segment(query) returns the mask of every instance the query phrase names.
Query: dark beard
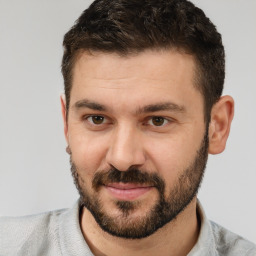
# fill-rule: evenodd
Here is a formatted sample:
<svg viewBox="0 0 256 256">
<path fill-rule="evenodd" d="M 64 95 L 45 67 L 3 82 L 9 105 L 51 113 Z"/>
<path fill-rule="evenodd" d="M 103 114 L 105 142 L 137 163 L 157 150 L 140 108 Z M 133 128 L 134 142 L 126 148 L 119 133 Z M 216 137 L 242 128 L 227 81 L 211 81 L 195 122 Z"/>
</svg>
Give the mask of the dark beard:
<svg viewBox="0 0 256 256">
<path fill-rule="evenodd" d="M 166 199 L 165 196 L 165 183 L 158 173 L 153 173 L 143 172 L 138 169 L 132 168 L 124 172 L 114 169 L 95 173 L 92 182 L 93 189 L 96 193 L 94 197 L 87 192 L 84 182 L 71 158 L 70 157 L 71 169 L 75 184 L 79 192 L 81 207 L 86 207 L 91 213 L 100 227 L 111 235 L 128 239 L 140 239 L 149 236 L 168 223 L 173 220 L 187 207 L 197 194 L 204 174 L 208 156 L 208 134 L 206 131 L 204 138 L 193 162 L 182 174 Z M 104 211 L 102 201 L 97 197 L 97 193 L 102 186 L 113 182 L 145 184 L 155 187 L 159 193 L 159 197 L 154 206 L 144 217 L 136 218 L 130 218 L 130 214 L 140 207 L 140 202 L 136 201 L 116 201 L 115 204 L 121 213 L 119 217 L 112 218 L 108 213 Z"/>
</svg>

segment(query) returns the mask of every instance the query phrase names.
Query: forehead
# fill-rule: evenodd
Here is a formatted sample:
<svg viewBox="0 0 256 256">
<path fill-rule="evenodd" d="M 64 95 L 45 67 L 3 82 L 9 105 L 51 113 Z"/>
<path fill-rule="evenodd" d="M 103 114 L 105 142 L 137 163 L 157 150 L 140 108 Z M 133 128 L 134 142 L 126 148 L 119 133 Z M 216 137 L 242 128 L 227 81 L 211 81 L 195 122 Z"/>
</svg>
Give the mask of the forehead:
<svg viewBox="0 0 256 256">
<path fill-rule="evenodd" d="M 172 77 L 170 72 L 175 73 L 177 78 L 184 77 L 184 72 L 191 74 L 191 78 L 194 78 L 195 63 L 194 58 L 192 55 L 173 50 L 147 50 L 137 54 L 130 54 L 123 56 L 116 53 L 90 52 L 81 52 L 77 58 L 73 70 L 73 78 L 84 75 L 84 78 L 105 79 L 113 80 L 128 77 L 135 77 L 160 80 L 168 80 Z M 112 69 L 112 73 L 108 71 Z"/>
<path fill-rule="evenodd" d="M 86 52 L 79 55 L 73 69 L 73 77 L 70 101 L 70 105 L 84 98 L 103 104 L 120 104 L 129 106 L 131 108 L 136 105 L 151 104 L 155 102 L 173 102 L 179 105 L 189 104 L 193 99 L 202 101 L 202 97 L 195 85 L 195 62 L 193 56 L 175 51 L 166 50 L 160 51 L 147 51 L 134 55 L 122 56 L 112 53 L 101 53 L 95 52 L 90 54 Z"/>
</svg>

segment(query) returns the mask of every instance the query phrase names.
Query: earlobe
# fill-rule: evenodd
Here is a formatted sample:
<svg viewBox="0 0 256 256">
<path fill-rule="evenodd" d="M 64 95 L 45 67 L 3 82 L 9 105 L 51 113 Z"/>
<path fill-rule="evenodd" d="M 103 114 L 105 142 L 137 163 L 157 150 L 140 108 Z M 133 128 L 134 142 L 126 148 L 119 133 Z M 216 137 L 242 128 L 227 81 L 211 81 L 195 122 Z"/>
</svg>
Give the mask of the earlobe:
<svg viewBox="0 0 256 256">
<path fill-rule="evenodd" d="M 220 99 L 213 107 L 211 113 L 211 121 L 209 127 L 209 153 L 212 154 L 218 154 L 224 151 L 229 134 L 232 120 L 234 115 L 234 101 L 232 97 L 228 96 L 224 96 L 220 98 Z"/>
<path fill-rule="evenodd" d="M 63 94 L 61 94 L 60 98 L 61 104 L 61 108 L 63 121 L 64 127 L 64 132 L 65 138 L 68 144 L 68 128 L 67 119 L 66 106 L 66 102 L 65 95 Z"/>
</svg>

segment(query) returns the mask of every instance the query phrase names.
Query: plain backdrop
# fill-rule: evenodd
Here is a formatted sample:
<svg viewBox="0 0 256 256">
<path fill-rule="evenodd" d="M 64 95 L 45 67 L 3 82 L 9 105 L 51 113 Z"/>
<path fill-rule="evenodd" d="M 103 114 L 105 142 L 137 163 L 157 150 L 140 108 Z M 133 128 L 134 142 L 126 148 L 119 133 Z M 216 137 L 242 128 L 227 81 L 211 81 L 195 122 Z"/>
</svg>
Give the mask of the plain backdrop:
<svg viewBox="0 0 256 256">
<path fill-rule="evenodd" d="M 91 1 L 79 0 L 74 1 L 68 0 L 7 0 L 0 0 L 0 164 L 0 215 L 26 215 L 61 208 L 71 207 L 78 197 L 70 172 L 69 163 L 69 158 L 65 151 L 66 144 L 64 138 L 59 100 L 59 96 L 63 91 L 63 82 L 60 70 L 60 66 L 62 55 L 62 41 L 64 33 L 72 26 L 74 22 Z M 236 102 L 235 115 L 229 140 L 225 152 L 219 155 L 210 156 L 203 184 L 199 193 L 199 197 L 209 218 L 256 243 L 256 148 L 256 83 L 256 0 L 194 0 L 193 2 L 203 9 L 223 35 L 223 42 L 226 49 L 227 63 L 225 88 L 224 92 L 233 96 Z"/>
</svg>

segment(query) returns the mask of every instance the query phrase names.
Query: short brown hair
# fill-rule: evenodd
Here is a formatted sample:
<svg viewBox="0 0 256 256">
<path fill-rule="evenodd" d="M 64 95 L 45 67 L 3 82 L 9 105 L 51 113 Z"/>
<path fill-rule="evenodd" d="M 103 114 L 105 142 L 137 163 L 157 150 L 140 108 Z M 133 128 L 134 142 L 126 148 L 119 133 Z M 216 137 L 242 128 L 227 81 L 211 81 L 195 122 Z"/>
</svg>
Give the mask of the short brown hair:
<svg viewBox="0 0 256 256">
<path fill-rule="evenodd" d="M 63 43 L 64 49 L 64 53 L 62 61 L 62 72 L 64 79 L 67 111 L 69 107 L 70 95 L 72 84 L 72 70 L 76 57 L 81 50 L 108 52 L 114 52 L 125 56 L 132 53 L 138 53 L 148 49 L 175 49 L 184 51 L 194 56 L 196 63 L 196 85 L 204 97 L 205 107 L 205 116 L 209 122 L 212 105 L 217 102 L 222 93 L 225 74 L 225 55 L 221 37 L 212 22 L 205 15 L 203 11 L 187 0 L 95 0 L 82 14 L 78 19 L 73 27 L 65 34 Z"/>
</svg>

